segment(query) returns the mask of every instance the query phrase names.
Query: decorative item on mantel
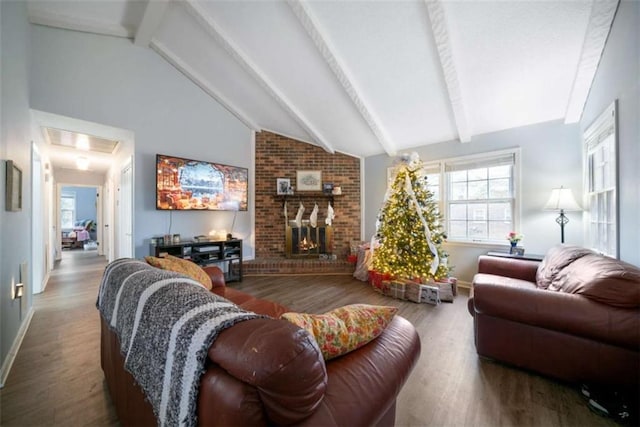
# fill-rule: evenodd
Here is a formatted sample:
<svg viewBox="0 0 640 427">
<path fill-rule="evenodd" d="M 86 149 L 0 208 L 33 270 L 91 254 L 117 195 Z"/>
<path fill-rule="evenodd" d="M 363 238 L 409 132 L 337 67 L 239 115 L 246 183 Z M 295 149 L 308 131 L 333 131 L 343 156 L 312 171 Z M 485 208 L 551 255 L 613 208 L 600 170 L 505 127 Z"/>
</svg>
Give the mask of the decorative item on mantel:
<svg viewBox="0 0 640 427">
<path fill-rule="evenodd" d="M 286 178 L 277 178 L 277 183 L 276 181 L 277 189 L 277 195 L 292 195 L 294 194 L 294 190 L 292 186 L 291 187 L 290 179 Z"/>
<path fill-rule="evenodd" d="M 322 191 L 322 176 L 321 171 L 301 170 L 297 172 L 296 186 L 298 191 Z"/>
</svg>

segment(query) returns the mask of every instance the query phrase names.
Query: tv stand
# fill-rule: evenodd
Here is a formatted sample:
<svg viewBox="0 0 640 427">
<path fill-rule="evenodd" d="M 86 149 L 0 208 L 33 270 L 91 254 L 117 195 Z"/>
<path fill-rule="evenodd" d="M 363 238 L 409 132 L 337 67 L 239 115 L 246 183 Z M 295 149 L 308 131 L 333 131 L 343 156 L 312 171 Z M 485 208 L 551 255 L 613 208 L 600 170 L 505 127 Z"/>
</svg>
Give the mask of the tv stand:
<svg viewBox="0 0 640 427">
<path fill-rule="evenodd" d="M 151 253 L 156 257 L 161 257 L 168 254 L 181 258 L 190 260 L 201 266 L 217 265 L 224 273 L 226 282 L 237 281 L 242 281 L 243 274 L 242 267 L 242 239 L 229 239 L 231 240 L 185 241 L 177 243 L 157 245 L 151 245 Z"/>
</svg>

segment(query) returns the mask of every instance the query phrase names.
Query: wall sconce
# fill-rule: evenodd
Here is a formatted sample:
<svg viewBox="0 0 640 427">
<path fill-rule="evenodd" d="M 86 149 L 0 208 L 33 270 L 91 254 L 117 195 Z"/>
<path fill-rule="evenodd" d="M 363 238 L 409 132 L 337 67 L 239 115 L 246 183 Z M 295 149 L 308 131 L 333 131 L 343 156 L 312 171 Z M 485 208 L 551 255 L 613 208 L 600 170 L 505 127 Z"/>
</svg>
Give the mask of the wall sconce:
<svg viewBox="0 0 640 427">
<path fill-rule="evenodd" d="M 22 283 L 16 283 L 14 286 L 14 299 L 21 299 L 23 296 L 24 288 L 24 284 Z"/>
<path fill-rule="evenodd" d="M 556 222 L 560 225 L 561 231 L 561 243 L 564 243 L 565 239 L 564 234 L 564 227 L 569 221 L 564 212 L 567 211 L 578 211 L 582 210 L 576 201 L 571 190 L 572 189 L 566 189 L 561 186 L 560 188 L 553 189 L 550 197 L 544 208 L 546 210 L 560 211 L 560 215 L 556 218 Z"/>
</svg>

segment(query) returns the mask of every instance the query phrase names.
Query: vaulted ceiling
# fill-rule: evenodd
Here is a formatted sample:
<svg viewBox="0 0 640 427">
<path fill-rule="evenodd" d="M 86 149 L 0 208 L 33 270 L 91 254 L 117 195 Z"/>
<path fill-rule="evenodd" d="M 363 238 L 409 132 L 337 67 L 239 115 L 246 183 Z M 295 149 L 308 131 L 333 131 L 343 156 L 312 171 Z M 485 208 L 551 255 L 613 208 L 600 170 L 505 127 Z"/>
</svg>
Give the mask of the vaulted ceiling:
<svg viewBox="0 0 640 427">
<path fill-rule="evenodd" d="M 580 118 L 619 0 L 591 1 L 420 1 L 301 1 L 127 0 L 65 1 L 28 1 L 31 23 L 129 38 L 135 44 L 155 50 L 158 54 L 252 129 L 272 131 L 323 147 L 328 152 L 336 151 L 363 157 L 386 152 L 391 155 L 413 147 L 446 141 L 473 143 L 474 135 L 559 119 L 571 124 Z"/>
</svg>

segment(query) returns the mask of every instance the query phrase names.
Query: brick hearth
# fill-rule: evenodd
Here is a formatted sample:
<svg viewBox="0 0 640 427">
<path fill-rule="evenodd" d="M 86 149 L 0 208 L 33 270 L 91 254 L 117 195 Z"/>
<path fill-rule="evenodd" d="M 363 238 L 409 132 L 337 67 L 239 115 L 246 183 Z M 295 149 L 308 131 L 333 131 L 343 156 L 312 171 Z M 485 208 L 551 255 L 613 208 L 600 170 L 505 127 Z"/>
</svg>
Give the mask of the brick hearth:
<svg viewBox="0 0 640 427">
<path fill-rule="evenodd" d="M 354 271 L 354 265 L 344 260 L 301 259 L 271 258 L 254 259 L 243 262 L 243 275 L 260 275 L 271 274 L 275 275 L 282 274 L 346 274 L 351 275 Z"/>
</svg>

